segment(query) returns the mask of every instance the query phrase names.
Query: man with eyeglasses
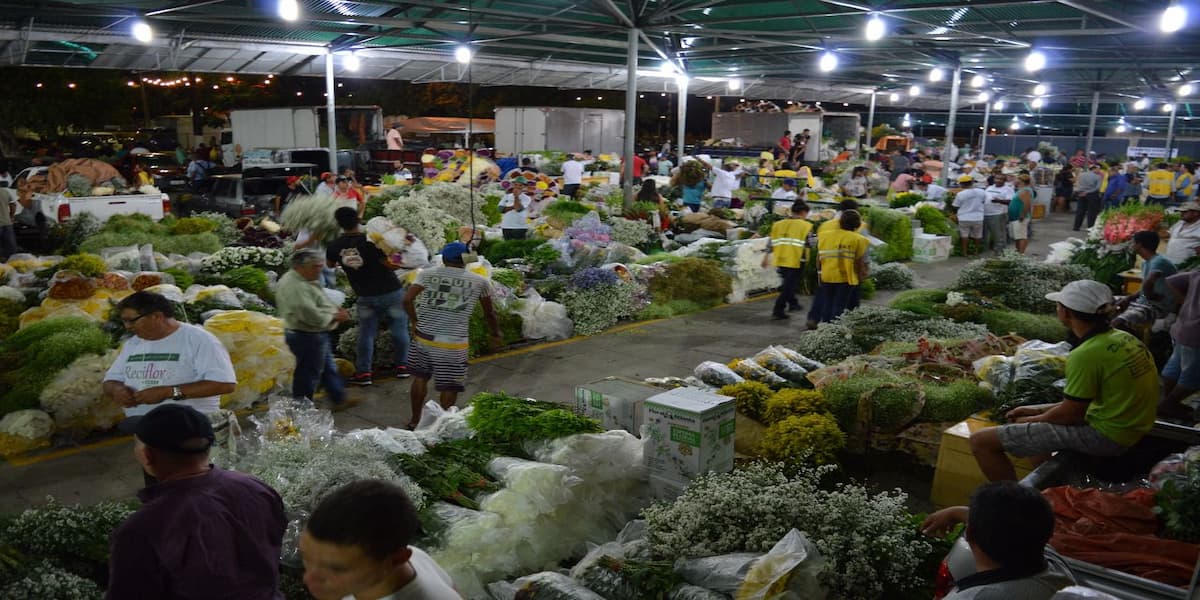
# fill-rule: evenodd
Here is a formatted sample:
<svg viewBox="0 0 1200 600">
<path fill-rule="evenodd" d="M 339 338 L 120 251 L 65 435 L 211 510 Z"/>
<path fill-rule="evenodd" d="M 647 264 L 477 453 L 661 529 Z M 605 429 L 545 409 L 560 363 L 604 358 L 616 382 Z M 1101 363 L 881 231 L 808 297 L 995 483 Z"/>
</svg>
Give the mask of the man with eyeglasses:
<svg viewBox="0 0 1200 600">
<path fill-rule="evenodd" d="M 166 403 L 178 403 L 188 405 L 211 418 L 220 411 L 219 397 L 235 391 L 237 380 L 229 354 L 217 338 L 203 328 L 175 320 L 171 301 L 158 294 L 142 291 L 126 297 L 115 307 L 125 328 L 132 336 L 125 341 L 116 360 L 104 377 L 103 391 L 125 407 L 126 420 L 120 428 L 128 429 L 136 425 L 136 421 L 157 406 Z"/>
</svg>

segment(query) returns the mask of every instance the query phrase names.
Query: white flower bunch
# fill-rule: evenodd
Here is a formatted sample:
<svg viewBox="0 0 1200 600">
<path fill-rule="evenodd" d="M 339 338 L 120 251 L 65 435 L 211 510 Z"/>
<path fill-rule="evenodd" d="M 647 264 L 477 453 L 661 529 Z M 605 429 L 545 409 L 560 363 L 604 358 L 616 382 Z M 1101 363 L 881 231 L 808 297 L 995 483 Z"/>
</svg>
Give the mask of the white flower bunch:
<svg viewBox="0 0 1200 600">
<path fill-rule="evenodd" d="M 438 252 L 446 243 L 445 235 L 447 227 L 461 225 L 460 221 L 444 210 L 433 206 L 424 198 L 410 196 L 398 198 L 388 203 L 384 210 L 384 215 L 395 224 L 406 229 L 422 241 L 431 251 Z M 487 221 L 480 219 L 481 223 Z"/>
<path fill-rule="evenodd" d="M 614 217 L 607 223 L 611 228 L 611 241 L 635 247 L 648 241 L 654 233 L 653 226 L 644 221 L 627 219 L 619 217 Z"/>
<path fill-rule="evenodd" d="M 883 290 L 905 290 L 913 287 L 915 276 L 914 270 L 899 262 L 879 265 L 874 263 L 870 264 L 870 278 L 875 281 L 876 289 Z"/>
<path fill-rule="evenodd" d="M 462 224 L 475 223 L 482 226 L 488 222 L 482 211 L 484 200 L 483 192 L 476 192 L 473 197 L 469 187 L 456 183 L 436 182 L 424 186 L 420 189 L 413 192 L 409 197 L 425 201 L 432 207 L 443 210 Z"/>
<path fill-rule="evenodd" d="M 643 307 L 638 305 L 639 285 L 629 282 L 620 282 L 615 284 L 599 285 L 586 289 L 571 289 L 564 293 L 561 299 L 575 326 L 575 335 L 592 335 L 600 333 L 613 326 L 622 318 L 629 317 Z"/>
<path fill-rule="evenodd" d="M 327 240 L 337 237 L 341 231 L 335 220 L 334 214 L 337 209 L 346 206 L 357 208 L 357 203 L 352 200 L 333 201 L 331 198 L 323 196 L 305 196 L 293 200 L 285 207 L 280 216 L 280 222 L 288 231 L 297 232 L 301 230 L 308 230 L 316 239 Z"/>
<path fill-rule="evenodd" d="M 861 353 L 860 349 L 853 341 L 850 329 L 843 325 L 836 323 L 821 323 L 815 331 L 810 331 L 801 335 L 796 343 L 790 344 L 792 348 L 805 356 L 827 364 L 837 363 L 850 356 Z"/>
<path fill-rule="evenodd" d="M 72 557 L 98 563 L 106 562 L 109 552 L 109 535 L 135 510 L 128 504 L 108 501 L 84 507 L 79 505 L 68 506 L 49 498 L 45 507 L 27 509 L 9 523 L 7 527 L 0 531 L 0 538 L 27 554 L 68 558 Z M 0 597 L 26 597 L 0 594 Z"/>
<path fill-rule="evenodd" d="M 39 398 L 42 408 L 51 414 L 58 430 L 73 430 L 83 433 L 93 430 L 108 430 L 125 417 L 122 407 L 103 394 L 102 383 L 106 372 L 116 359 L 120 350 L 113 350 L 105 355 L 86 355 L 78 358 L 62 371 L 43 389 Z"/>
<path fill-rule="evenodd" d="M 283 267 L 288 259 L 283 250 L 253 246 L 246 247 L 226 247 L 202 260 L 202 270 L 212 273 L 222 273 L 231 269 L 243 266 L 252 266 L 266 270 L 275 270 Z"/>
<path fill-rule="evenodd" d="M 705 475 L 695 480 L 673 504 L 657 503 L 644 511 L 648 540 L 657 554 L 674 558 L 704 557 L 741 552 L 765 553 L 793 527 L 802 530 L 817 546 L 828 562 L 821 578 L 826 589 L 836 591 L 836 597 L 851 600 L 880 598 L 885 590 L 903 590 L 919 584 L 916 569 L 930 548 L 915 529 L 904 507 L 905 495 L 901 492 L 877 494 L 859 485 L 837 484 L 831 491 L 820 486 L 821 480 L 833 467 L 807 468 L 789 476 L 779 464 L 759 463 L 731 473 Z"/>
<path fill-rule="evenodd" d="M 43 561 L 32 568 L 20 579 L 14 581 L 0 589 L 0 598 L 38 598 L 48 600 L 96 600 L 104 594 L 96 583 L 60 568 L 47 561 Z"/>
<path fill-rule="evenodd" d="M 40 440 L 48 438 L 54 432 L 54 423 L 52 418 L 46 413 L 40 410 L 27 409 L 19 410 L 6 414 L 0 421 L 0 436 L 9 436 L 26 440 Z"/>
<path fill-rule="evenodd" d="M 966 302 L 964 294 L 960 292 L 948 292 L 945 304 L 948 306 L 955 306 L 967 303 Z"/>
</svg>

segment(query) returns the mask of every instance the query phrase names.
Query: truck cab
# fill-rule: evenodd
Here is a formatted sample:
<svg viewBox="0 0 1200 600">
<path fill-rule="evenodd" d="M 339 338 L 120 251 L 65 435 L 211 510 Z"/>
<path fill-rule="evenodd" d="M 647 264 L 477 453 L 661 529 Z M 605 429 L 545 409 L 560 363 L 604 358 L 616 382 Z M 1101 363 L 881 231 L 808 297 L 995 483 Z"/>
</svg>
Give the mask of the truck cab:
<svg viewBox="0 0 1200 600">
<path fill-rule="evenodd" d="M 274 198 L 288 195 L 286 182 L 288 177 L 310 175 L 318 172 L 319 166 L 309 163 L 286 163 L 246 168 L 239 174 L 228 174 L 216 175 L 211 178 L 209 189 L 192 202 L 192 210 L 211 211 L 220 212 L 234 218 L 245 216 L 260 216 L 270 214 L 274 207 Z"/>
</svg>

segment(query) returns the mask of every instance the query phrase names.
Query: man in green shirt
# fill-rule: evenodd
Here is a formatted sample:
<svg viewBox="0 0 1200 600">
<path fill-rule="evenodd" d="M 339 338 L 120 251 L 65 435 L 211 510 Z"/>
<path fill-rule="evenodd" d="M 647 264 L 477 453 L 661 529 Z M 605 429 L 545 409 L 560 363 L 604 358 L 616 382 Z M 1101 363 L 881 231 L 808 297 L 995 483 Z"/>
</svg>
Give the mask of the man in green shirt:
<svg viewBox="0 0 1200 600">
<path fill-rule="evenodd" d="M 1061 402 L 1047 405 L 1019 407 L 1004 415 L 1011 424 L 979 430 L 970 436 L 970 445 L 983 474 L 991 481 L 1016 480 L 1015 470 L 1006 453 L 1041 461 L 1057 450 L 1070 450 L 1094 456 L 1109 457 L 1121 455 L 1154 426 L 1159 395 L 1159 382 L 1152 356 L 1137 338 L 1123 331 L 1112 329 L 1109 323 L 1115 300 L 1108 286 L 1090 280 L 1071 282 L 1059 292 L 1047 294 L 1046 298 L 1057 303 L 1057 318 L 1080 340 L 1068 357 L 1066 367 L 1066 385 Z"/>
<path fill-rule="evenodd" d="M 293 397 L 313 399 L 318 383 L 324 386 L 336 411 L 349 405 L 346 400 L 344 384 L 335 364 L 331 346 L 330 331 L 349 317 L 348 312 L 334 303 L 318 282 L 326 258 L 318 251 L 305 249 L 296 252 L 291 259 L 291 269 L 280 278 L 276 291 L 278 313 L 285 325 L 285 339 L 296 360 L 292 388 Z"/>
</svg>

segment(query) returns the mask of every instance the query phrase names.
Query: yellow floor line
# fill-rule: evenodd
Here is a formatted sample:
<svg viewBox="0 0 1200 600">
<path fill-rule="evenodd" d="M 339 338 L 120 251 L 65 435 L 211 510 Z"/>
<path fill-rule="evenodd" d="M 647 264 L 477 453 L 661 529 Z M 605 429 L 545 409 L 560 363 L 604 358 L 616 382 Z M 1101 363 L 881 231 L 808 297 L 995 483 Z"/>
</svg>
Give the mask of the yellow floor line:
<svg viewBox="0 0 1200 600">
<path fill-rule="evenodd" d="M 96 449 L 104 448 L 130 442 L 133 436 L 125 435 L 80 446 L 32 456 L 8 458 L 7 463 L 13 466 L 26 466 L 69 456 Z M 468 364 L 478 364 L 576 343 L 597 336 L 575 336 L 568 339 L 541 343 L 522 348 L 487 355 L 470 360 Z M 668 318 L 629 323 L 611 328 L 597 335 L 604 335 L 622 333 L 669 320 Z M 744 304 L 774 298 L 778 293 L 770 293 L 748 299 L 738 304 Z M 736 304 L 723 304 L 692 314 L 725 308 Z M 259 412 L 253 408 L 250 412 Z"/>
</svg>

